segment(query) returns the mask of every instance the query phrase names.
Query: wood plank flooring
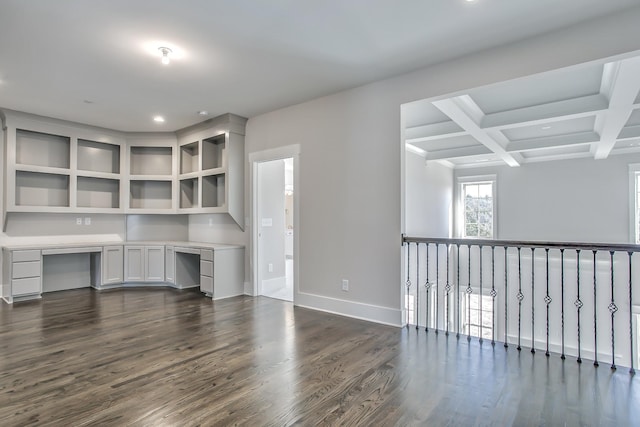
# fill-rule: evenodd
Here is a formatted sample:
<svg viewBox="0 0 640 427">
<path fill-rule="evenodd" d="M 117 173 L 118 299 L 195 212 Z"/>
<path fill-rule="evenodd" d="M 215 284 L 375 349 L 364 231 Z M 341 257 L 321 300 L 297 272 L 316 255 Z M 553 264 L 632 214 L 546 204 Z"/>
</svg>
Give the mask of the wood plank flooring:
<svg viewBox="0 0 640 427">
<path fill-rule="evenodd" d="M 386 426 L 609 426 L 640 425 L 640 381 L 623 370 L 616 371 L 552 357 L 485 344 L 408 329 L 388 327 L 292 306 L 286 302 L 265 298 L 240 297 L 214 302 L 195 292 L 166 289 L 124 289 L 100 292 L 84 289 L 47 294 L 39 301 L 0 306 L 0 426 L 48 425 L 53 426 L 215 426 L 241 425 L 258 426 L 313 425 Z"/>
</svg>

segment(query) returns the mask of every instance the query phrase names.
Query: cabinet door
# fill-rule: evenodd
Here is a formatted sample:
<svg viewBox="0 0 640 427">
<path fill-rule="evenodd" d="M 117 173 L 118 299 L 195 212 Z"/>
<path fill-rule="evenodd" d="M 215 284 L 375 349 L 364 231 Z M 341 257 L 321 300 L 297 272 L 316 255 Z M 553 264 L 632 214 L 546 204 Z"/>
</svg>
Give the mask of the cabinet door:
<svg viewBox="0 0 640 427">
<path fill-rule="evenodd" d="M 141 246 L 125 246 L 124 266 L 125 268 L 125 282 L 140 282 L 145 280 L 145 247 Z"/>
<path fill-rule="evenodd" d="M 165 277 L 166 281 L 170 283 L 175 284 L 175 252 L 173 246 L 165 246 Z"/>
<path fill-rule="evenodd" d="M 111 284 L 118 284 L 123 282 L 124 263 L 123 252 L 123 246 L 109 246 L 103 248 L 103 261 L 102 263 L 103 277 L 102 281 L 104 285 Z"/>
<path fill-rule="evenodd" d="M 165 261 L 164 246 L 147 246 L 144 248 L 145 254 L 145 281 L 152 282 L 164 282 L 165 278 Z"/>
</svg>

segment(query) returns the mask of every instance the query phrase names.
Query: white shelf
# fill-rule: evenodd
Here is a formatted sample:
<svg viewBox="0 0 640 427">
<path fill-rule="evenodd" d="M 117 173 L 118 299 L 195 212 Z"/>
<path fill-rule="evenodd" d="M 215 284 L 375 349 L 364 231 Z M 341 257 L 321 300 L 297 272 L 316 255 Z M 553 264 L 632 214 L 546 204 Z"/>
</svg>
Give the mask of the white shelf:
<svg viewBox="0 0 640 427">
<path fill-rule="evenodd" d="M 70 138 L 68 137 L 49 134 L 18 129 L 16 133 L 15 160 L 17 164 L 61 168 L 70 169 Z"/>
<path fill-rule="evenodd" d="M 69 190 L 69 176 L 36 172 L 16 171 L 15 182 L 15 206 L 66 207 L 70 207 Z"/>
<path fill-rule="evenodd" d="M 202 208 L 211 208 L 222 207 L 226 205 L 226 197 L 225 174 L 220 174 L 216 175 L 208 175 L 202 177 Z"/>
<path fill-rule="evenodd" d="M 120 174 L 120 146 L 115 144 L 111 144 L 86 140 L 78 139 L 77 146 L 77 170 L 82 171 L 99 172 L 103 173 L 116 174 Z"/>
<path fill-rule="evenodd" d="M 242 228 L 244 216 L 244 131 L 247 120 L 229 113 L 172 133 L 125 133 L 21 113 L 4 110 L 1 115 L 5 129 L 6 148 L 4 177 L 7 190 L 3 215 L 8 212 L 125 213 L 173 214 L 178 213 L 228 213 Z"/>
<path fill-rule="evenodd" d="M 188 174 L 200 171 L 200 165 L 199 146 L 198 142 L 193 142 L 180 147 L 180 174 Z"/>
<path fill-rule="evenodd" d="M 130 175 L 158 175 L 173 176 L 173 147 L 165 146 L 132 146 L 130 149 Z"/>
<path fill-rule="evenodd" d="M 202 169 L 204 170 L 220 168 L 226 166 L 225 158 L 226 156 L 226 134 L 222 134 L 210 138 L 202 139 Z"/>
<path fill-rule="evenodd" d="M 165 210 L 173 208 L 172 181 L 166 181 L 132 180 L 130 183 L 129 208 L 134 209 Z"/>
<path fill-rule="evenodd" d="M 180 198 L 179 209 L 188 209 L 197 208 L 199 205 L 198 178 L 191 178 L 191 179 L 180 180 Z"/>
<path fill-rule="evenodd" d="M 120 181 L 116 179 L 109 179 L 89 177 L 77 177 L 77 206 L 85 208 L 120 209 Z"/>
</svg>

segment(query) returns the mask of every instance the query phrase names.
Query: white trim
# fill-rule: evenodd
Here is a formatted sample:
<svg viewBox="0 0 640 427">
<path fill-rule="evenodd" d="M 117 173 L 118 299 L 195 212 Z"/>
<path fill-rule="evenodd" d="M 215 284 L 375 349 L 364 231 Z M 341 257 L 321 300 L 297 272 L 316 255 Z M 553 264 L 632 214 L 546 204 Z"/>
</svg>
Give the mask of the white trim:
<svg viewBox="0 0 640 427">
<path fill-rule="evenodd" d="M 257 262 L 258 256 L 257 233 L 258 229 L 257 200 L 257 168 L 259 163 L 289 158 L 293 158 L 294 178 L 294 218 L 293 216 L 294 228 L 293 256 L 294 262 L 294 303 L 296 303 L 299 292 L 299 247 L 300 225 L 299 221 L 300 205 L 300 157 L 301 149 L 299 144 L 285 146 L 251 153 L 248 155 L 250 179 L 250 209 L 251 217 L 250 222 L 251 226 L 250 241 L 250 266 L 251 282 L 249 295 L 258 296 L 258 285 Z"/>
<path fill-rule="evenodd" d="M 636 239 L 640 230 L 637 229 L 638 225 L 638 218 L 636 218 L 638 202 L 637 197 L 636 179 L 636 175 L 640 174 L 640 164 L 638 163 L 628 165 L 629 173 L 629 201 L 628 205 L 629 211 L 629 233 L 630 243 L 636 244 L 637 243 Z"/>
<path fill-rule="evenodd" d="M 488 174 L 486 175 L 462 176 L 456 178 L 456 183 L 454 189 L 455 194 L 454 201 L 455 206 L 454 210 L 455 214 L 454 219 L 454 230 L 455 236 L 462 238 L 464 234 L 464 204 L 462 192 L 462 187 L 464 184 L 475 183 L 492 183 L 493 214 L 493 223 L 492 228 L 493 232 L 492 239 L 498 239 L 498 231 L 497 227 L 498 223 L 498 193 L 497 174 Z"/>
<path fill-rule="evenodd" d="M 344 300 L 312 294 L 298 292 L 295 305 L 297 306 L 339 315 L 372 322 L 397 327 L 402 327 L 402 314 L 403 310 L 351 301 Z"/>
</svg>

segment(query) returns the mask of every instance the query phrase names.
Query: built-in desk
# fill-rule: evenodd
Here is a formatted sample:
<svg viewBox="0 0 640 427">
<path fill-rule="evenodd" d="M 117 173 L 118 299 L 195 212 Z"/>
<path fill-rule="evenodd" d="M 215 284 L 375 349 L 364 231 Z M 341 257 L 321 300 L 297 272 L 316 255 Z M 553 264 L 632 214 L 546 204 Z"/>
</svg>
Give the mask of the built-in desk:
<svg viewBox="0 0 640 427">
<path fill-rule="evenodd" d="M 244 294 L 244 246 L 194 242 L 179 242 L 137 241 L 132 242 L 110 242 L 86 244 L 72 244 L 9 246 L 3 248 L 3 299 L 8 303 L 41 297 L 42 293 L 87 287 L 99 289 L 133 286 L 168 286 L 181 289 L 197 287 L 208 296 L 217 299 Z"/>
</svg>

